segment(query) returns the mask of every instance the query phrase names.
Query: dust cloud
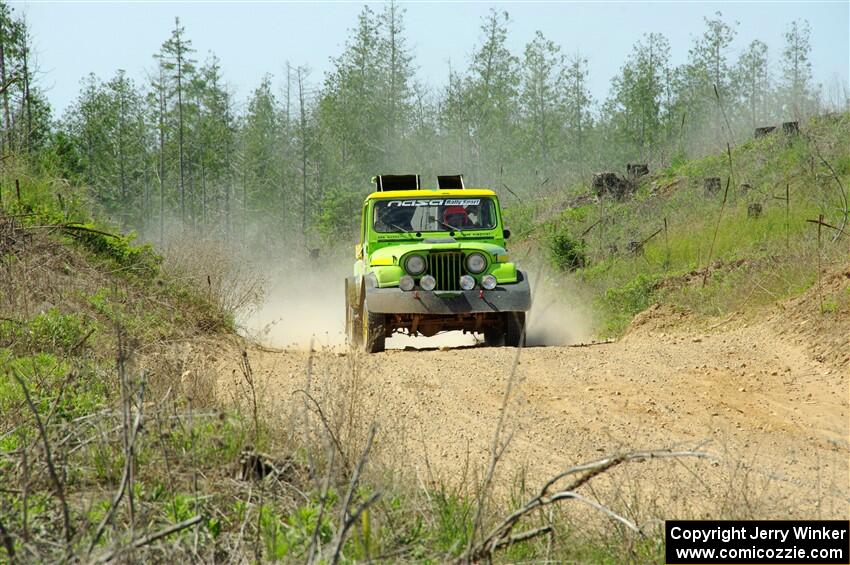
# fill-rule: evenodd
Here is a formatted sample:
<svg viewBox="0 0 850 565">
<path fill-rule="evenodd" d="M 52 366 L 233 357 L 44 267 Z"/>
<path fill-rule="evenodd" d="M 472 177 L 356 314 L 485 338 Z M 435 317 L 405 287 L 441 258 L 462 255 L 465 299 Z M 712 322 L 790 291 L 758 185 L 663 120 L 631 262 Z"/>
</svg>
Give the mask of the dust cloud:
<svg viewBox="0 0 850 565">
<path fill-rule="evenodd" d="M 528 346 L 562 346 L 588 342 L 592 340 L 597 329 L 594 313 L 589 305 L 592 301 L 580 284 L 568 275 L 562 275 L 549 271 L 529 272 L 533 301 L 532 309 L 527 319 L 526 341 Z"/>
<path fill-rule="evenodd" d="M 344 279 L 348 274 L 347 270 L 341 267 L 336 269 L 302 271 L 296 276 L 278 273 L 264 275 L 267 282 L 263 301 L 240 322 L 246 334 L 265 346 L 292 349 L 309 349 L 311 342 L 316 349 L 344 350 L 345 346 L 345 312 Z M 433 337 L 413 337 L 397 334 L 387 339 L 386 349 L 461 347 L 477 345 L 474 335 L 457 332 L 447 332 Z"/>
<path fill-rule="evenodd" d="M 344 266 L 335 268 L 313 269 L 299 269 L 285 273 L 265 274 L 266 286 L 263 300 L 241 323 L 248 336 L 269 347 L 307 349 L 312 342 L 314 348 L 341 350 L 345 348 L 345 318 L 344 279 L 348 272 Z M 567 345 L 589 341 L 594 333 L 593 317 L 575 283 L 558 276 L 539 274 L 531 279 L 534 305 L 528 317 L 527 346 L 550 346 Z M 386 349 L 423 349 L 468 347 L 482 344 L 483 336 L 459 332 L 447 332 L 431 337 L 413 337 L 397 334 L 387 339 Z"/>
<path fill-rule="evenodd" d="M 263 301 L 241 323 L 248 336 L 267 346 L 278 348 L 308 349 L 312 343 L 314 348 L 335 349 L 345 347 L 345 309 L 344 280 L 348 270 L 340 268 L 312 268 L 296 269 L 285 273 L 273 272 L 266 275 L 266 287 Z"/>
</svg>

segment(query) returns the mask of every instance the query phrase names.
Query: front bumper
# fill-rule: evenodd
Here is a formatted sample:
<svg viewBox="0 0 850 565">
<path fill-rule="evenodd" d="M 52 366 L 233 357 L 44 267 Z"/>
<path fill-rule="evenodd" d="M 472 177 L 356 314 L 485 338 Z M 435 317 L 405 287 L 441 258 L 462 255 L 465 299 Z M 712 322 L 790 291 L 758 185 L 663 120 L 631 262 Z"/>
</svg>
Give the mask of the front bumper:
<svg viewBox="0 0 850 565">
<path fill-rule="evenodd" d="M 377 288 L 373 278 L 367 276 L 365 297 L 367 310 L 374 313 L 394 314 L 434 314 L 439 315 L 473 313 L 513 312 L 528 311 L 531 306 L 531 294 L 527 277 L 523 271 L 517 271 L 518 279 L 516 283 L 501 285 L 492 290 L 483 290 L 479 288 L 468 291 L 403 291 L 396 287 L 390 288 Z"/>
</svg>

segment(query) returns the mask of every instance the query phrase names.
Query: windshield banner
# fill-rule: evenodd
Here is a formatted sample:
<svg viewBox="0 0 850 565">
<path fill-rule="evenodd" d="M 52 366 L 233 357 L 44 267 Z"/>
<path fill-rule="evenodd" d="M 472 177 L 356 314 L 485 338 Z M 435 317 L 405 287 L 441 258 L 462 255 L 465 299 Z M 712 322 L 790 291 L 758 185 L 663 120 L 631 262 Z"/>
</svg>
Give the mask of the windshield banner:
<svg viewBox="0 0 850 565">
<path fill-rule="evenodd" d="M 407 207 L 430 206 L 464 206 L 462 207 L 479 205 L 481 201 L 480 199 L 409 199 L 407 200 L 394 200 L 388 202 L 387 207 Z"/>
</svg>

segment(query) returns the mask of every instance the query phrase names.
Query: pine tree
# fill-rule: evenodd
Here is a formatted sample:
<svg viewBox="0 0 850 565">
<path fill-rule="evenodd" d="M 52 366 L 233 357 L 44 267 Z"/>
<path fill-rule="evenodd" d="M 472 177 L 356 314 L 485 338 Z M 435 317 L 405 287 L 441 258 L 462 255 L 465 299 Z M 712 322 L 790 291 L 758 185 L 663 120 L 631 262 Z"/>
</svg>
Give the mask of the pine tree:
<svg viewBox="0 0 850 565">
<path fill-rule="evenodd" d="M 16 67 L 20 46 L 19 36 L 21 32 L 20 22 L 14 18 L 11 8 L 5 2 L 0 4 L 0 84 L 2 100 L 2 126 L 3 132 L 1 140 L 4 154 L 13 149 L 12 130 L 12 116 L 10 108 L 10 102 L 11 94 L 16 84 L 21 81 Z"/>
<path fill-rule="evenodd" d="M 186 148 L 185 135 L 186 127 L 184 117 L 185 109 L 184 105 L 185 89 L 194 72 L 194 60 L 190 57 L 194 51 L 191 46 L 191 41 L 185 38 L 185 30 L 180 24 L 179 18 L 175 18 L 175 25 L 170 38 L 163 43 L 160 52 L 156 57 L 160 59 L 169 86 L 166 91 L 168 95 L 167 100 L 176 95 L 177 133 L 178 167 L 180 217 L 182 225 L 186 227 L 187 214 L 185 185 L 186 179 Z"/>
<path fill-rule="evenodd" d="M 298 122 L 297 135 L 299 146 L 301 181 L 302 179 L 301 202 L 301 236 L 306 239 L 308 215 L 308 149 L 310 145 L 310 131 L 308 125 L 307 93 L 305 84 L 307 72 L 305 68 L 299 66 L 296 70 L 296 79 L 298 95 Z"/>
<path fill-rule="evenodd" d="M 241 134 L 242 157 L 241 166 L 243 170 L 245 218 L 242 220 L 254 225 L 265 233 L 280 233 L 281 227 L 278 214 L 274 214 L 268 204 L 277 199 L 279 188 L 280 161 L 278 148 L 280 123 L 279 122 L 280 113 L 277 101 L 272 91 L 271 77 L 266 75 L 250 97 Z"/>
<path fill-rule="evenodd" d="M 612 81 L 611 96 L 606 103 L 606 114 L 622 140 L 626 142 L 631 149 L 625 156 L 630 159 L 637 157 L 650 162 L 656 154 L 656 149 L 663 136 L 667 108 L 665 108 L 666 79 L 669 66 L 669 43 L 662 34 L 651 33 L 646 35 L 634 45 L 632 52 L 616 78 Z"/>
<path fill-rule="evenodd" d="M 552 153 L 558 148 L 561 135 L 561 125 L 564 119 L 563 113 L 562 96 L 566 82 L 564 57 L 555 43 L 545 38 L 541 32 L 537 31 L 533 40 L 526 45 L 522 70 L 521 99 L 524 116 L 526 136 L 530 154 L 534 154 L 548 176 L 556 158 Z"/>
<path fill-rule="evenodd" d="M 400 148 L 408 130 L 411 105 L 412 57 L 408 49 L 403 35 L 404 29 L 403 21 L 404 11 L 395 1 L 391 0 L 378 18 L 379 27 L 383 32 L 379 40 L 376 53 L 383 91 L 378 100 L 384 102 L 384 108 L 378 115 L 383 118 L 384 133 L 383 164 L 382 168 L 389 166 L 398 160 Z"/>
<path fill-rule="evenodd" d="M 198 99 L 198 124 L 197 131 L 199 151 L 196 157 L 201 171 L 202 209 L 203 222 L 206 229 L 211 218 L 218 222 L 223 214 L 226 232 L 230 233 L 230 199 L 231 195 L 233 154 L 235 150 L 237 129 L 234 120 L 231 95 L 224 86 L 220 62 L 215 54 L 211 54 L 204 66 L 200 68 L 195 81 L 195 89 Z"/>
<path fill-rule="evenodd" d="M 810 26 L 808 20 L 795 20 L 789 24 L 785 34 L 785 45 L 782 58 L 782 82 L 783 94 L 787 117 L 794 117 L 798 119 L 808 114 L 812 103 L 812 68 L 810 58 L 811 49 L 810 38 Z"/>
<path fill-rule="evenodd" d="M 728 140 L 725 113 L 731 102 L 738 97 L 737 89 L 731 79 L 731 70 L 728 60 L 729 50 L 737 32 L 734 25 L 727 24 L 723 19 L 721 12 L 716 12 L 714 19 L 704 18 L 706 28 L 702 36 L 696 39 L 689 52 L 688 62 L 677 74 L 677 115 L 685 115 L 694 141 L 699 139 L 702 151 L 724 146 Z"/>
<path fill-rule="evenodd" d="M 510 20 L 508 13 L 492 10 L 484 19 L 481 28 L 484 38 L 483 43 L 474 51 L 464 88 L 470 124 L 474 131 L 474 176 L 488 184 L 496 184 L 496 180 L 509 160 L 509 153 L 513 145 L 512 141 L 516 136 L 516 120 L 515 109 L 518 105 L 518 95 L 520 82 L 519 61 L 507 47 L 507 26 Z"/>
<path fill-rule="evenodd" d="M 739 86 L 741 110 L 745 117 L 749 129 L 753 129 L 764 123 L 768 116 L 768 106 L 770 98 L 771 81 L 768 60 L 768 46 L 759 40 L 753 40 L 739 58 L 734 73 L 735 80 Z"/>
<path fill-rule="evenodd" d="M 588 132 L 592 126 L 592 115 L 591 108 L 593 101 L 588 84 L 588 59 L 578 52 L 568 58 L 564 79 L 564 105 L 567 140 L 567 147 L 572 148 L 567 157 L 577 169 L 580 175 L 584 178 L 587 165 L 587 144 Z"/>
<path fill-rule="evenodd" d="M 326 75 L 324 87 L 318 103 L 318 116 L 328 151 L 335 153 L 335 159 L 340 170 L 355 171 L 358 177 L 365 179 L 375 174 L 385 162 L 387 129 L 384 114 L 386 104 L 377 93 L 383 90 L 382 76 L 379 65 L 379 26 L 374 13 L 369 6 L 365 6 L 358 17 L 358 23 L 340 56 L 333 60 L 334 68 Z"/>
<path fill-rule="evenodd" d="M 148 96 L 149 113 L 154 117 L 151 121 L 155 124 L 157 143 L 157 166 L 159 237 L 160 244 L 164 244 L 166 190 L 165 192 L 167 171 L 166 164 L 166 142 L 168 133 L 167 126 L 167 84 L 165 74 L 164 62 L 159 58 L 156 77 L 151 80 L 151 90 Z"/>
<path fill-rule="evenodd" d="M 109 121 L 107 135 L 110 139 L 116 179 L 115 185 L 119 187 L 117 203 L 124 228 L 129 229 L 131 215 L 140 215 L 142 202 L 139 197 L 143 190 L 142 181 L 145 163 L 145 146 L 146 126 L 144 120 L 144 113 L 141 96 L 123 70 L 119 70 L 115 77 L 105 85 L 107 101 L 109 107 L 107 117 Z"/>
</svg>

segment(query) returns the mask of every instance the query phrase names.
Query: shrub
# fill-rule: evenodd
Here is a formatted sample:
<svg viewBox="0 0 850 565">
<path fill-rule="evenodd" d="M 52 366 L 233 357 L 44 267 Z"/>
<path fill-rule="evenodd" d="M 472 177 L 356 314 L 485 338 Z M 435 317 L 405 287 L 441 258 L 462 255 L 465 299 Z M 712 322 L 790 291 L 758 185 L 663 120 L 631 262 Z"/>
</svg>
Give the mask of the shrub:
<svg viewBox="0 0 850 565">
<path fill-rule="evenodd" d="M 567 230 L 563 228 L 559 228 L 550 233 L 549 238 L 549 243 L 550 259 L 554 267 L 561 271 L 566 272 L 573 271 L 585 267 L 587 260 L 583 242 L 572 237 Z"/>
<path fill-rule="evenodd" d="M 623 332 L 633 316 L 649 307 L 656 300 L 659 278 L 640 273 L 638 276 L 621 286 L 607 289 L 601 299 L 602 306 L 609 314 L 605 329 L 607 335 L 617 335 Z"/>
<path fill-rule="evenodd" d="M 158 275 L 162 261 L 161 257 L 155 253 L 149 244 L 139 245 L 132 245 L 133 240 L 137 237 L 135 233 L 125 235 L 115 236 L 99 232 L 96 227 L 91 224 L 69 226 L 70 233 L 84 246 L 95 253 L 112 260 L 119 265 L 144 278 L 152 278 Z"/>
<path fill-rule="evenodd" d="M 658 282 L 656 278 L 640 273 L 637 277 L 622 286 L 610 288 L 605 292 L 604 299 L 607 307 L 613 310 L 633 315 L 638 313 L 644 310 L 652 304 L 657 286 Z"/>
<path fill-rule="evenodd" d="M 62 314 L 57 309 L 53 308 L 35 316 L 31 319 L 23 322 L 11 320 L 0 320 L 0 346 L 7 347 L 12 347 L 22 352 L 38 353 L 44 352 L 69 354 L 77 347 L 82 346 L 87 334 L 96 328 L 96 323 L 77 314 Z"/>
</svg>

